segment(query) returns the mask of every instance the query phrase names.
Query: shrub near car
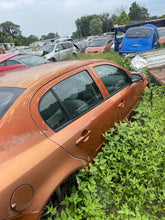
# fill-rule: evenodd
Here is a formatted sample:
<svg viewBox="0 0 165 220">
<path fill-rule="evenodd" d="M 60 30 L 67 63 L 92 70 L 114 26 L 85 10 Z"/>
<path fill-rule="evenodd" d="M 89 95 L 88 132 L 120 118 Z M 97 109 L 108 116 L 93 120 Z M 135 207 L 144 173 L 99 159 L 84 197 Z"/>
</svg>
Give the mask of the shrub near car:
<svg viewBox="0 0 165 220">
<path fill-rule="evenodd" d="M 147 84 L 146 76 L 142 74 L 131 73 L 120 66 L 107 60 L 99 60 L 86 60 L 80 61 L 76 60 L 51 63 L 14 71 L 1 75 L 0 86 L 0 182 L 0 219 L 23 219 L 30 220 L 39 219 L 43 209 L 49 199 L 57 188 L 65 179 L 75 171 L 87 165 L 91 162 L 102 146 L 104 140 L 102 134 L 117 122 L 121 121 L 130 116 L 133 110 L 140 100 L 143 92 Z"/>
</svg>

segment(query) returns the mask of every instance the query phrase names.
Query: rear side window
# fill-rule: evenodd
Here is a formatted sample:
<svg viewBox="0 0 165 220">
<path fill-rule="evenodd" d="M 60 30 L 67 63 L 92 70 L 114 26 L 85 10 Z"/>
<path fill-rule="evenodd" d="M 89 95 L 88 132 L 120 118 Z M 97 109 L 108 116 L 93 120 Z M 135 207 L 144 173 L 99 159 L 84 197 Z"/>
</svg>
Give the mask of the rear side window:
<svg viewBox="0 0 165 220">
<path fill-rule="evenodd" d="M 72 44 L 69 42 L 61 44 L 63 45 L 64 49 L 68 49 L 72 47 Z"/>
<path fill-rule="evenodd" d="M 101 79 L 106 87 L 110 94 L 111 95 L 115 94 L 118 91 L 122 89 L 127 86 L 131 82 L 129 77 L 126 72 L 121 69 L 114 66 L 108 65 L 102 65 L 94 67 L 94 69 Z"/>
<path fill-rule="evenodd" d="M 103 98 L 98 88 L 93 80 L 90 76 L 87 71 L 82 71 L 60 82 L 51 88 L 42 98 L 39 105 L 39 110 L 42 117 L 45 121 L 52 129 L 56 129 L 60 127 L 70 121 L 80 116 L 85 113 L 90 109 L 95 106 L 103 100 Z"/>
<path fill-rule="evenodd" d="M 16 100 L 25 90 L 26 89 L 18 88 L 4 87 L 0 87 L 0 120 L 7 111 L 10 107 Z"/>
<path fill-rule="evenodd" d="M 39 109 L 41 115 L 44 120 L 52 129 L 56 129 L 65 123 L 69 120 L 66 114 L 57 100 L 55 96 L 52 91 L 53 90 L 50 90 L 43 96 L 40 102 Z"/>
<path fill-rule="evenodd" d="M 20 63 L 14 60 L 7 60 L 5 63 L 5 65 L 13 65 L 20 64 Z"/>
</svg>

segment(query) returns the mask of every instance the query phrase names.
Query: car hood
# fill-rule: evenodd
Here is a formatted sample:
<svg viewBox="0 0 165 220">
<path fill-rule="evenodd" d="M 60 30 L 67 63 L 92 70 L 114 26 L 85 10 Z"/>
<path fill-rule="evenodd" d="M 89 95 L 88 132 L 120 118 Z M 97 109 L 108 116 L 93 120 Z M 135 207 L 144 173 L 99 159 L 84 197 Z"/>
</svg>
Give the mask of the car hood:
<svg viewBox="0 0 165 220">
<path fill-rule="evenodd" d="M 100 50 L 105 49 L 105 46 L 100 46 L 102 47 L 89 47 L 87 50 L 87 52 L 102 51 Z"/>
</svg>

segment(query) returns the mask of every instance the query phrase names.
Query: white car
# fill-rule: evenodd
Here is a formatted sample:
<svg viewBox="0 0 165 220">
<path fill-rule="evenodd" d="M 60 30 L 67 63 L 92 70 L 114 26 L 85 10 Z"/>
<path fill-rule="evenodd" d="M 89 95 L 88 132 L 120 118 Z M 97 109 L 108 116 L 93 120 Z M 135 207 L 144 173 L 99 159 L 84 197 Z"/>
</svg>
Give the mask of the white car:
<svg viewBox="0 0 165 220">
<path fill-rule="evenodd" d="M 66 42 L 62 42 L 49 44 L 41 46 L 38 51 L 35 52 L 35 54 L 40 56 L 44 56 L 47 60 L 54 61 L 64 60 L 71 56 L 76 56 L 77 52 L 77 48 L 71 43 L 73 42 L 67 41 Z"/>
</svg>

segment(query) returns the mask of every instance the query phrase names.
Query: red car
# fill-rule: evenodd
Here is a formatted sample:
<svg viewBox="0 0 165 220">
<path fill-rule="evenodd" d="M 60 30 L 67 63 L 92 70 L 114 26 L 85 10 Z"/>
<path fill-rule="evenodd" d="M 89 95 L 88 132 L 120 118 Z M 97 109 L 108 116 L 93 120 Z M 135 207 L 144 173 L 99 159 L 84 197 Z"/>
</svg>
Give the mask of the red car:
<svg viewBox="0 0 165 220">
<path fill-rule="evenodd" d="M 0 54 L 0 73 L 8 72 L 8 71 L 20 68 L 22 68 L 37 65 L 47 63 L 49 62 L 45 59 L 38 56 L 30 55 L 23 55 L 15 53 L 7 53 L 5 54 Z"/>
<path fill-rule="evenodd" d="M 160 27 L 159 29 L 158 27 L 159 35 L 159 43 L 161 44 L 165 43 L 165 27 Z"/>
</svg>

